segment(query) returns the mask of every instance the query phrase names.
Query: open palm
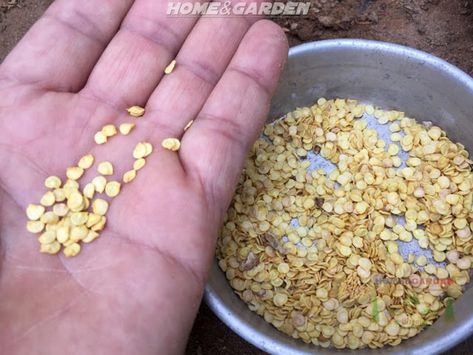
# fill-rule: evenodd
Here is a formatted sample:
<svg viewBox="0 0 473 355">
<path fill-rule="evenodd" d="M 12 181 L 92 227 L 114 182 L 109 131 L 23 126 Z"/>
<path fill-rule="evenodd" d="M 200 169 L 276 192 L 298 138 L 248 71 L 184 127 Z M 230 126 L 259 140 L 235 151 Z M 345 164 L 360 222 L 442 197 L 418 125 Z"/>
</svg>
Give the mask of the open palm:
<svg viewBox="0 0 473 355">
<path fill-rule="evenodd" d="M 263 123 L 287 50 L 285 37 L 278 27 L 270 22 L 244 18 L 174 18 L 166 16 L 167 0 L 122 0 L 92 1 L 57 0 L 0 67 L 0 343 L 6 353 L 174 353 L 182 350 L 199 304 L 219 225 L 231 197 L 246 151 Z M 108 160 L 115 165 L 114 179 L 121 180 L 122 173 L 132 168 L 132 148 L 138 141 L 150 141 L 156 148 L 134 181 L 122 187 L 122 193 L 111 202 L 106 228 L 97 241 L 84 247 L 80 255 L 74 258 L 39 254 L 37 238 L 26 231 L 24 209 L 30 203 L 36 203 L 44 192 L 43 181 L 49 174 L 64 177 L 65 169 L 87 153 L 93 153 L 97 162 Z M 92 137 L 104 124 L 130 122 L 138 124 L 129 136 L 115 136 L 104 146 L 96 146 Z M 180 153 L 163 150 L 159 143 L 166 137 L 183 138 Z M 124 109 L 134 104 L 147 106 L 146 116 L 138 119 L 129 117 Z M 171 75 L 163 77 L 163 69 L 176 56 L 178 65 Z M 95 166 L 80 180 L 82 186 L 97 175 Z M 194 124 L 183 136 L 183 128 L 193 118 Z"/>
</svg>

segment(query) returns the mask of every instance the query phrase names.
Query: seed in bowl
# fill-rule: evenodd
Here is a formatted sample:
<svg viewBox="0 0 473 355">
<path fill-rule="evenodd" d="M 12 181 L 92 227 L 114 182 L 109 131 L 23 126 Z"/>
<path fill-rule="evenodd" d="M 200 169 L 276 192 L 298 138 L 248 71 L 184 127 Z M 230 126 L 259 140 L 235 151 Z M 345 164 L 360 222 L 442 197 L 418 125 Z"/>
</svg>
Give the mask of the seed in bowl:
<svg viewBox="0 0 473 355">
<path fill-rule="evenodd" d="M 319 98 L 314 106 L 301 108 L 264 127 L 263 135 L 254 145 L 247 160 L 218 241 L 217 250 L 218 263 L 235 291 L 250 308 L 282 332 L 306 342 L 325 347 L 358 349 L 366 347 L 377 348 L 387 345 L 396 345 L 430 325 L 444 312 L 451 299 L 461 297 L 463 287 L 469 280 L 473 249 L 472 233 L 473 221 L 473 177 L 468 154 L 463 145 L 451 141 L 443 130 L 429 123 L 420 123 L 398 111 L 384 110 L 352 100 Z"/>
</svg>

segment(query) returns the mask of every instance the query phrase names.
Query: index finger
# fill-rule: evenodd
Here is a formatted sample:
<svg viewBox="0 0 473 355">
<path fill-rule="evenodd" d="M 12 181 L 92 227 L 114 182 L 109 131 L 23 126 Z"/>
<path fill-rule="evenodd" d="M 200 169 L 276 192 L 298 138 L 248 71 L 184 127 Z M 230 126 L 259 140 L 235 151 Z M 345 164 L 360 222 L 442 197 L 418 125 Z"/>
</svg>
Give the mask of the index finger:
<svg viewBox="0 0 473 355">
<path fill-rule="evenodd" d="M 0 78 L 13 80 L 22 83 L 33 84 L 41 88 L 59 91 L 78 91 L 85 83 L 89 75 L 102 52 L 118 29 L 122 20 L 134 1 L 130 0 L 104 0 L 100 1 L 90 0 L 56 0 L 8 56 L 0 68 Z"/>
</svg>

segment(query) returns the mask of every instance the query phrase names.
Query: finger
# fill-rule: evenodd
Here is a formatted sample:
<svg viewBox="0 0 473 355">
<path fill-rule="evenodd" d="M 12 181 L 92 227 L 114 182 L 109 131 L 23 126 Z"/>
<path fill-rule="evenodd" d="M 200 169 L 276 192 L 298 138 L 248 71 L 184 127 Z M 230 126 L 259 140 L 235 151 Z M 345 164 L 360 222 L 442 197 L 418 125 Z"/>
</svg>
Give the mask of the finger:
<svg viewBox="0 0 473 355">
<path fill-rule="evenodd" d="M 158 127 L 161 131 L 164 126 L 167 131 L 180 135 L 185 125 L 196 116 L 230 62 L 245 34 L 253 23 L 257 21 L 257 17 L 247 18 L 240 16 L 236 17 L 223 17 L 217 18 L 201 17 L 185 41 L 176 58 L 177 65 L 172 74 L 163 78 L 147 103 L 148 119 L 158 123 Z"/>
<path fill-rule="evenodd" d="M 133 0 L 110 0 L 97 2 L 93 0 L 56 0 L 40 20 L 36 23 L 19 44 L 5 60 L 0 70 L 0 76 L 24 83 L 34 84 L 42 88 L 60 91 L 77 91 L 82 88 L 99 57 L 110 40 L 116 32 L 120 23 L 127 12 Z"/>
<path fill-rule="evenodd" d="M 198 18 L 194 17 L 174 17 L 166 15 L 167 1 L 145 0 L 136 0 L 124 21 L 121 28 L 103 54 L 93 72 L 83 92 L 86 95 L 91 95 L 118 107 L 124 107 L 137 104 L 144 105 L 161 78 L 165 67 L 172 60 Z"/>
<path fill-rule="evenodd" d="M 266 20 L 262 20 L 253 25 L 246 35 L 225 73 L 215 88 L 192 126 L 183 137 L 180 156 L 187 172 L 200 181 L 209 197 L 210 206 L 224 210 L 229 202 L 247 151 L 259 132 L 268 113 L 271 95 L 274 90 L 287 55 L 287 39 L 278 25 Z"/>
</svg>

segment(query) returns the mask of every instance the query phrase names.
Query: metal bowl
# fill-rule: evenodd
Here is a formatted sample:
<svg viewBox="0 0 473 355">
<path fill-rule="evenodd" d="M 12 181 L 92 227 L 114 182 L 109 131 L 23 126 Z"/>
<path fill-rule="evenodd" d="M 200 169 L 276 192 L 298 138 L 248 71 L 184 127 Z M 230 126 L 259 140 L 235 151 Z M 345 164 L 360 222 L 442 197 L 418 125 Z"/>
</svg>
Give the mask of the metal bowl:
<svg viewBox="0 0 473 355">
<path fill-rule="evenodd" d="M 298 107 L 310 105 L 319 97 L 333 98 L 338 97 L 353 98 L 372 103 L 386 109 L 400 110 L 421 121 L 431 121 L 444 129 L 453 141 L 461 142 L 473 153 L 473 78 L 439 58 L 417 50 L 389 43 L 352 39 L 346 40 L 328 40 L 304 44 L 290 49 L 288 63 L 277 91 L 273 99 L 269 122 Z M 219 267 L 214 262 L 205 292 L 205 300 L 214 313 L 234 331 L 246 340 L 264 351 L 274 354 L 328 354 L 336 351 L 305 344 L 300 340 L 293 339 L 279 331 L 249 310 L 233 291 Z M 394 347 L 385 347 L 379 350 L 367 349 L 356 351 L 356 354 L 434 354 L 447 350 L 473 333 L 473 289 L 469 290 L 454 303 L 454 320 L 448 320 L 442 317 L 424 331 Z M 354 353 L 348 350 L 336 350 L 337 353 Z"/>
</svg>

